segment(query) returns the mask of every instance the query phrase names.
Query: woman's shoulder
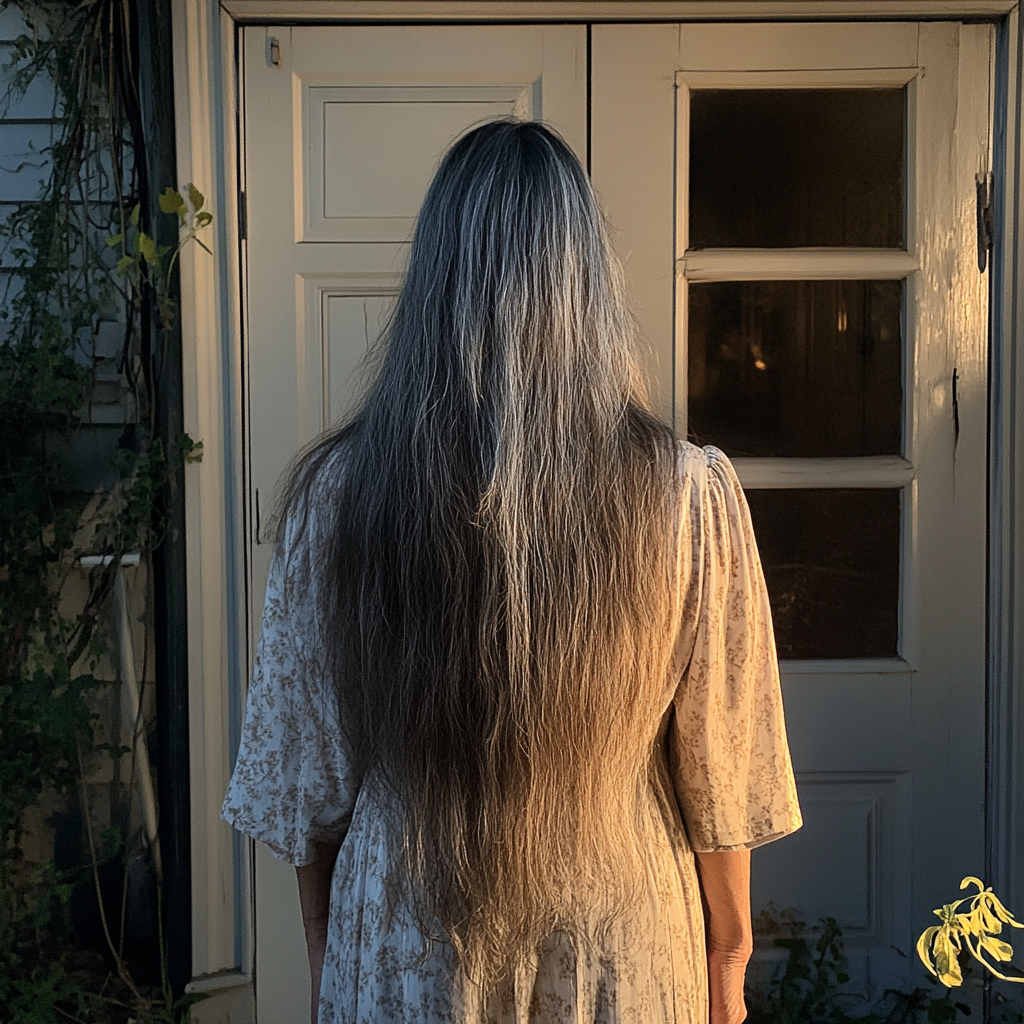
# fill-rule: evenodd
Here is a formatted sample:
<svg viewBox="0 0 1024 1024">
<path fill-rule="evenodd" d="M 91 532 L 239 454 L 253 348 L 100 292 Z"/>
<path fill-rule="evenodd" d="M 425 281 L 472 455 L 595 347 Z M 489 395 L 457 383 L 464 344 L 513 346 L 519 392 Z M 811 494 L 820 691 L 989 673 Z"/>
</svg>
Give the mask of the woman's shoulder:
<svg viewBox="0 0 1024 1024">
<path fill-rule="evenodd" d="M 336 510 L 344 485 L 346 470 L 351 458 L 351 441 L 344 436 L 323 438 L 301 456 L 293 466 L 276 509 L 277 543 L 289 566 L 296 558 L 305 559 L 324 547 L 333 531 Z"/>
<path fill-rule="evenodd" d="M 731 487 L 739 487 L 739 481 L 732 463 L 726 454 L 719 448 L 709 445 L 703 447 L 681 440 L 678 444 L 677 464 L 681 482 L 702 487 L 727 485 Z"/>
<path fill-rule="evenodd" d="M 343 486 L 346 471 L 351 462 L 355 442 L 349 431 L 322 435 L 304 451 L 298 455 L 285 475 L 286 482 L 280 512 L 287 518 L 309 514 L 316 515 L 317 510 L 336 499 Z"/>
</svg>

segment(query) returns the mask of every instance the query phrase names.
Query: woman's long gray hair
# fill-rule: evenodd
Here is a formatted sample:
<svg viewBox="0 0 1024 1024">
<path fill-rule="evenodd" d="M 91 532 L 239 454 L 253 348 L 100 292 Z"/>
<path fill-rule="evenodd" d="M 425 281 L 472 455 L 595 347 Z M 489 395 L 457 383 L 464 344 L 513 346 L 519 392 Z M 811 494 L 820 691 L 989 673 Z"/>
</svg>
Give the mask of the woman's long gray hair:
<svg viewBox="0 0 1024 1024">
<path fill-rule="evenodd" d="M 639 898 L 645 877 L 644 818 L 649 812 L 649 772 L 674 634 L 673 541 L 676 447 L 672 432 L 650 412 L 620 275 L 590 183 L 572 152 L 553 132 L 534 122 L 497 121 L 476 128 L 451 147 L 432 182 L 418 219 L 407 274 L 385 337 L 379 373 L 357 414 L 298 463 L 285 501 L 291 510 L 314 503 L 328 539 L 314 561 L 327 568 L 321 587 L 327 665 L 338 687 L 345 736 L 359 770 L 377 782 L 405 844 L 395 867 L 409 874 L 420 922 L 446 930 L 468 977 L 490 989 L 504 974 L 525 963 L 553 929 L 589 945 Z"/>
</svg>

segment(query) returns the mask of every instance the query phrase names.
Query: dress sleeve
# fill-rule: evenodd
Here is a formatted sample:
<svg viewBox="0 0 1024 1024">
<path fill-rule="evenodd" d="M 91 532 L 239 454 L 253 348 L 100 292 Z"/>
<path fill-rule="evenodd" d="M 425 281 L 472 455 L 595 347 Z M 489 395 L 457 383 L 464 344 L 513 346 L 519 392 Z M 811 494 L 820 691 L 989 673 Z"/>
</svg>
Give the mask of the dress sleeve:
<svg viewBox="0 0 1024 1024">
<path fill-rule="evenodd" d="M 707 447 L 684 461 L 692 477 L 683 490 L 686 500 L 681 542 L 691 553 L 686 580 L 688 616 L 694 616 L 692 651 L 675 695 L 670 751 L 673 780 L 692 848 L 698 852 L 752 848 L 795 831 L 802 823 L 787 741 L 769 602 L 745 497 L 732 465 L 719 450 Z"/>
<path fill-rule="evenodd" d="M 309 581 L 307 543 L 295 540 L 295 530 L 290 527 L 273 555 L 238 755 L 222 809 L 222 817 L 240 831 L 266 844 L 274 855 L 299 867 L 313 862 L 316 842 L 342 842 L 348 828 L 359 787 L 342 741 L 335 693 L 327 681 L 316 637 L 316 608 Z"/>
</svg>

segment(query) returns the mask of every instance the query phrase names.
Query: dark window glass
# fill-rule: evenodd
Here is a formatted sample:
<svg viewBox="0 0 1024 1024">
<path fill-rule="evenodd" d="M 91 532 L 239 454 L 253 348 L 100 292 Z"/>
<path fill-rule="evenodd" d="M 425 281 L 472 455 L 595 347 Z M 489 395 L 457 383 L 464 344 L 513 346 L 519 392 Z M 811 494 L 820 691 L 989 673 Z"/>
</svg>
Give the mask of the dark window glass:
<svg viewBox="0 0 1024 1024">
<path fill-rule="evenodd" d="M 904 243 L 904 89 L 798 89 L 790 90 L 696 90 L 690 94 L 690 248 L 838 246 L 900 248 Z"/>
<path fill-rule="evenodd" d="M 892 657 L 898 654 L 898 623 L 900 544 L 900 491 L 895 489 L 787 489 L 746 491 L 770 598 L 779 658 L 789 659 L 866 658 Z"/>
<path fill-rule="evenodd" d="M 731 456 L 818 457 L 899 454 L 901 450 L 902 395 L 901 328 L 901 281 L 757 281 L 700 283 L 689 285 L 688 370 L 688 428 L 691 441 L 720 446 Z"/>
</svg>

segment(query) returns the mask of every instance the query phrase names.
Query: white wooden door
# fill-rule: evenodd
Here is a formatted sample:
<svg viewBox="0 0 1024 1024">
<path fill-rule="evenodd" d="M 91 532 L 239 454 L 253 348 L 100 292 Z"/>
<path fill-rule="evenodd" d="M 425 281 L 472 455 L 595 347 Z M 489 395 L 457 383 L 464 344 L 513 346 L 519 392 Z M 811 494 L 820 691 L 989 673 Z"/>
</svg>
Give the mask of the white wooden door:
<svg viewBox="0 0 1024 1024">
<path fill-rule="evenodd" d="M 754 853 L 754 907 L 794 908 L 809 923 L 833 915 L 843 928 L 855 975 L 876 987 L 922 975 L 912 944 L 937 906 L 954 898 L 961 876 L 984 871 L 986 369 L 987 281 L 977 268 L 975 175 L 987 171 L 991 28 L 950 23 L 593 26 L 591 173 L 616 232 L 653 356 L 662 405 L 696 441 L 717 444 L 733 457 L 753 511 L 773 604 L 792 750 L 805 817 L 804 830 Z"/>
<path fill-rule="evenodd" d="M 652 349 L 652 377 L 664 412 L 732 455 L 751 499 L 777 613 L 788 719 L 806 820 L 802 833 L 755 853 L 755 903 L 794 907 L 808 921 L 837 916 L 862 974 L 878 984 L 918 974 L 912 941 L 965 873 L 981 874 L 983 859 L 986 281 L 976 268 L 974 181 L 987 168 L 991 31 L 980 24 L 597 25 L 592 28 L 591 147 L 593 177 L 623 253 L 635 310 Z M 358 367 L 400 278 L 412 220 L 437 157 L 454 135 L 481 118 L 511 112 L 554 122 L 582 157 L 586 147 L 586 29 L 582 27 L 246 28 L 244 42 L 248 332 L 254 630 L 258 622 L 270 545 L 267 524 L 275 483 L 292 454 L 353 401 Z M 257 1001 L 263 1023 L 303 1019 L 306 971 L 293 874 L 259 849 L 256 874 Z M 756 170 L 782 161 L 773 193 Z"/>
<path fill-rule="evenodd" d="M 253 636 L 258 630 L 272 539 L 271 513 L 276 482 L 294 454 L 347 408 L 358 392 L 360 362 L 377 337 L 386 309 L 400 281 L 415 216 L 439 157 L 454 138 L 478 121 L 508 114 L 544 120 L 558 129 L 582 159 L 586 151 L 586 30 L 584 26 L 406 27 L 268 27 L 244 29 L 244 167 L 247 214 L 247 334 Z M 255 872 L 256 1005 L 260 1024 L 291 1024 L 306 1019 L 310 993 L 294 872 L 257 845 Z"/>
</svg>

